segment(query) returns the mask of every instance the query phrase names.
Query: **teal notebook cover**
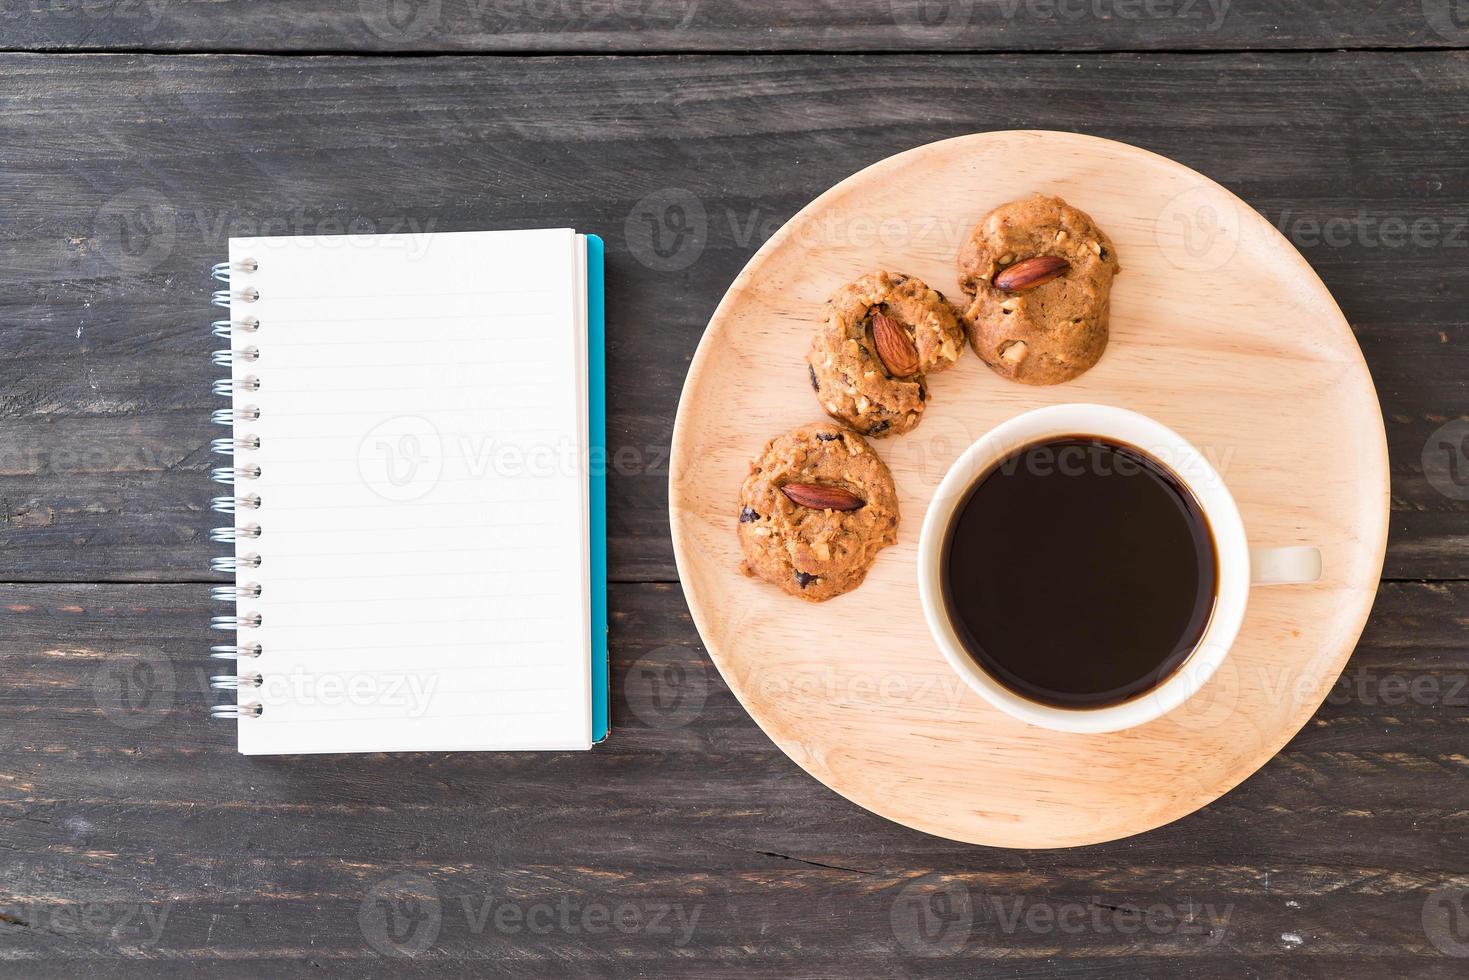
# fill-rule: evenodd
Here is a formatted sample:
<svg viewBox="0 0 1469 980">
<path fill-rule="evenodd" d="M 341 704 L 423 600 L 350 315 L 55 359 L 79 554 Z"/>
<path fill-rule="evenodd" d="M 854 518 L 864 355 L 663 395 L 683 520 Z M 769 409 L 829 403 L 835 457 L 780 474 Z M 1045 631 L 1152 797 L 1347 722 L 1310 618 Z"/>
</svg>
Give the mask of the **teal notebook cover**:
<svg viewBox="0 0 1469 980">
<path fill-rule="evenodd" d="M 588 359 L 590 551 L 591 565 L 591 650 L 592 740 L 594 744 L 603 741 L 609 733 L 607 555 L 606 475 L 607 471 L 606 424 L 604 242 L 596 235 L 587 235 L 587 349 Z"/>
</svg>

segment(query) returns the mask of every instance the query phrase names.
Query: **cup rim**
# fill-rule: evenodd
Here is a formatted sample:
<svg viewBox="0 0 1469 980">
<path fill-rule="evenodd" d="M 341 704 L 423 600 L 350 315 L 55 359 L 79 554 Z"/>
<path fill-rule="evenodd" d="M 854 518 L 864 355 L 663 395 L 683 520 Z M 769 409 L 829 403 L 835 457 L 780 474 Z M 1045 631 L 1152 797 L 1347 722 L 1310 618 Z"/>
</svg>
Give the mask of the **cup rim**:
<svg viewBox="0 0 1469 980">
<path fill-rule="evenodd" d="M 1092 403 L 1066 403 L 1030 410 L 998 424 L 964 450 L 952 464 L 932 496 L 921 530 L 918 551 L 919 595 L 929 630 L 948 663 L 972 689 L 993 706 L 1018 720 L 1060 732 L 1098 734 L 1124 730 L 1151 722 L 1178 708 L 1209 681 L 1225 659 L 1243 621 L 1250 583 L 1249 552 L 1244 527 L 1236 504 L 1218 472 L 1193 444 L 1160 422 L 1132 410 Z M 1161 684 L 1119 704 L 1088 708 L 1064 708 L 1032 701 L 1006 687 L 982 669 L 964 649 L 948 617 L 942 593 L 941 569 L 943 545 L 952 515 L 976 481 L 994 465 L 1018 449 L 1054 436 L 1092 434 L 1139 448 L 1169 469 L 1195 495 L 1213 535 L 1218 565 L 1218 589 L 1213 613 L 1196 647 Z"/>
</svg>

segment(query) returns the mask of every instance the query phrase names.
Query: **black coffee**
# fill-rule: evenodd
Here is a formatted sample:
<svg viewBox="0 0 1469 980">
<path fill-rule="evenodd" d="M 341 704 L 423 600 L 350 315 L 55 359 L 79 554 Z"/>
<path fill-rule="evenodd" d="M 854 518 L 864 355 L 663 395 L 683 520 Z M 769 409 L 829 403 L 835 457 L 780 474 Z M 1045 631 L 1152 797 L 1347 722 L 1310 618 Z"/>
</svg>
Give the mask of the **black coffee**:
<svg viewBox="0 0 1469 980">
<path fill-rule="evenodd" d="M 948 614 L 969 654 L 984 670 L 1021 696 L 1048 705 L 1075 708 L 1099 707 L 1123 702 L 1160 684 L 1190 655 L 1207 627 L 1214 606 L 1218 576 L 1216 554 L 1208 522 L 1193 495 L 1170 470 L 1137 449 L 1100 438 L 1080 435 L 1054 438 L 1015 452 L 980 478 L 956 512 L 947 531 L 943 560 L 943 591 Z"/>
</svg>

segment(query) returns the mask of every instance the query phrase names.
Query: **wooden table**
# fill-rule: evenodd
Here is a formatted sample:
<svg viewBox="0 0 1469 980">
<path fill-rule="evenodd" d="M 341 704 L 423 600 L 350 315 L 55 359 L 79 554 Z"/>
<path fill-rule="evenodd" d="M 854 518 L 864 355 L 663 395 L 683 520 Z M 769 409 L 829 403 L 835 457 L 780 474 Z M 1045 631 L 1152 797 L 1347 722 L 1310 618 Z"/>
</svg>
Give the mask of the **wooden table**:
<svg viewBox="0 0 1469 980">
<path fill-rule="evenodd" d="M 0 371 L 0 971 L 8 976 L 462 976 L 1463 976 L 1469 968 L 1469 615 L 1469 334 L 1463 297 L 1469 282 L 1469 21 L 1450 0 L 1387 0 L 1361 10 L 1320 0 L 784 0 L 256 0 L 20 0 L 0 4 Z M 1218 179 L 1278 225 L 1321 274 L 1349 317 L 1378 383 L 1393 459 L 1393 531 L 1377 609 L 1341 683 L 1305 730 L 1265 769 L 1208 809 L 1143 837 L 1081 850 L 1018 852 L 957 845 L 891 825 L 833 796 L 777 751 L 733 700 L 699 644 L 675 578 L 666 520 L 667 444 L 684 369 L 718 296 L 767 234 L 820 190 L 895 150 L 969 131 L 1026 127 L 1082 130 L 1152 148 Z M 608 240 L 614 737 L 595 753 L 246 759 L 235 754 L 231 727 L 207 720 L 210 453 L 207 272 L 231 234 L 467 229 L 571 224 Z"/>
</svg>

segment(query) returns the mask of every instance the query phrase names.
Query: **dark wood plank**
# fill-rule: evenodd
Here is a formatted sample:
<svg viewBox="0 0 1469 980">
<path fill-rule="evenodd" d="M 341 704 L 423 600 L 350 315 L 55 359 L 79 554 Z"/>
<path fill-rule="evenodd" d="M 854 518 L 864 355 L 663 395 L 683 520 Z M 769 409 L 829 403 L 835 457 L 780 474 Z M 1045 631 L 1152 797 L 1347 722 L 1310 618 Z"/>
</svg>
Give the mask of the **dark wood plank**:
<svg viewBox="0 0 1469 980">
<path fill-rule="evenodd" d="M 0 55 L 0 410 L 0 550 L 7 580 L 191 580 L 207 574 L 210 410 L 207 272 L 231 233 L 438 230 L 569 224 L 604 235 L 609 245 L 611 565 L 616 580 L 673 580 L 666 512 L 667 443 L 687 362 L 722 291 L 768 234 L 821 190 L 892 151 L 964 132 L 1005 127 L 1080 128 L 1164 152 L 1221 180 L 1283 229 L 1316 267 L 1349 315 L 1378 382 L 1390 437 L 1395 500 L 1389 578 L 1469 578 L 1469 425 L 1469 346 L 1461 297 L 1469 283 L 1469 155 L 1459 118 L 1469 67 L 1464 53 L 1186 57 L 919 56 L 584 59 L 271 59 Z M 653 252 L 647 221 L 673 231 L 670 204 L 688 192 L 698 233 Z"/>
<path fill-rule="evenodd" d="M 1468 794 L 1462 748 L 1469 662 L 1460 624 L 1469 584 L 1386 584 L 1361 646 L 1327 704 L 1279 757 L 1213 806 L 1157 831 L 1115 844 L 1057 851 L 1005 851 L 949 843 L 890 824 L 844 801 L 799 771 L 750 721 L 706 659 L 675 585 L 626 585 L 613 589 L 614 737 L 592 753 L 254 758 L 235 755 L 231 726 L 203 718 L 207 600 L 198 584 L 0 586 L 0 844 L 0 974 L 17 976 L 228 975 L 470 975 L 944 976 L 1113 977 L 1123 970 L 1151 977 L 1462 977 L 1457 941 L 1433 912 L 1469 887 Z M 437 900 L 438 930 L 410 960 L 413 918 L 394 947 L 376 901 L 406 899 L 416 887 Z M 626 917 L 601 935 L 582 928 L 587 912 Z M 932 933 L 916 931 L 914 913 L 934 909 Z"/>
<path fill-rule="evenodd" d="M 304 51 L 618 52 L 721 51 L 974 51 L 1306 49 L 1463 46 L 1469 37 L 1469 22 L 1450 0 L 1382 0 L 1366 7 L 1329 0 L 798 0 L 357 0 L 256 0 L 227 3 L 180 0 L 17 0 L 3 10 L 6 48 L 31 50 L 106 49 L 279 52 Z"/>
</svg>

